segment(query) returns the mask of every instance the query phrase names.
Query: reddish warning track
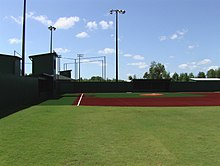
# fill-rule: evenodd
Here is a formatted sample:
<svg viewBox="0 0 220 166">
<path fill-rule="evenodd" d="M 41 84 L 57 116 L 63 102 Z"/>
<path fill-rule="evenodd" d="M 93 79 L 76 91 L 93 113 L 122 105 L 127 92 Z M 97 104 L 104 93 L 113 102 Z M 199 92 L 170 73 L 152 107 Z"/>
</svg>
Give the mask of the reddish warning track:
<svg viewBox="0 0 220 166">
<path fill-rule="evenodd" d="M 203 95 L 204 96 L 184 97 L 162 97 L 154 98 L 156 97 L 148 98 L 101 98 L 97 98 L 93 96 L 87 96 L 85 95 L 82 100 L 80 105 L 85 106 L 144 106 L 151 107 L 155 106 L 157 107 L 184 106 L 220 106 L 220 93 L 198 93 Z"/>
</svg>

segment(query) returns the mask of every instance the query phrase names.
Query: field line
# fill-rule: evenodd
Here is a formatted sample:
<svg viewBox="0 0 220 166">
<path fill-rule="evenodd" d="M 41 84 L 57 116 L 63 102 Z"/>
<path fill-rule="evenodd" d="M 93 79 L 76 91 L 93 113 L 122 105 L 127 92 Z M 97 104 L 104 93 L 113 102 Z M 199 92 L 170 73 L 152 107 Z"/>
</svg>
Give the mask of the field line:
<svg viewBox="0 0 220 166">
<path fill-rule="evenodd" d="M 80 104 L 82 100 L 84 94 L 82 93 L 79 100 L 77 104 L 77 106 L 80 106 Z"/>
</svg>

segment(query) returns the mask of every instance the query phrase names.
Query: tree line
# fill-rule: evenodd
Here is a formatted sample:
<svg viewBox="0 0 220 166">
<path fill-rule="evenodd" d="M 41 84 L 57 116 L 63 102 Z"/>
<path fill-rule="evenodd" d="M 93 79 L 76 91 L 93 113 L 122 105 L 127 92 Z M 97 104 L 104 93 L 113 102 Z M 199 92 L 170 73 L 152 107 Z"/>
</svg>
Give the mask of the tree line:
<svg viewBox="0 0 220 166">
<path fill-rule="evenodd" d="M 211 69 L 206 72 L 208 73 L 202 72 L 200 72 L 196 75 L 195 76 L 192 72 L 190 73 L 181 73 L 179 74 L 175 72 L 171 77 L 170 74 L 170 73 L 166 71 L 165 67 L 163 64 L 153 61 L 150 66 L 149 71 L 144 73 L 143 78 L 146 79 L 172 79 L 170 80 L 175 82 L 179 81 L 182 82 L 186 82 L 190 81 L 190 78 L 220 78 L 220 67 L 217 69 Z M 136 75 L 132 76 L 129 76 L 128 79 L 131 80 L 136 79 Z"/>
</svg>

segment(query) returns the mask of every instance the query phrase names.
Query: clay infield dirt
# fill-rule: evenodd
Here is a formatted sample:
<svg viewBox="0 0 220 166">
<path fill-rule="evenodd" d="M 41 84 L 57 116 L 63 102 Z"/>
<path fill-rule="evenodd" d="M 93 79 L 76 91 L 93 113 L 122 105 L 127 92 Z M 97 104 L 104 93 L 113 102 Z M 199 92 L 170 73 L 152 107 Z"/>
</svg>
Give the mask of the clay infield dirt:
<svg viewBox="0 0 220 166">
<path fill-rule="evenodd" d="M 108 98 L 110 97 L 96 97 L 96 95 L 89 95 L 85 94 L 80 103 L 81 106 L 138 106 L 151 107 L 156 106 L 154 107 L 177 106 L 220 106 L 220 93 L 204 93 L 200 92 L 202 93 L 188 93 L 190 95 L 185 95 L 186 93 L 185 93 L 181 96 L 175 95 L 174 97 L 166 96 L 168 95 L 163 95 L 163 93 L 152 93 L 140 94 L 140 97 L 117 97 L 117 95 L 115 95 L 115 97 Z M 78 103 L 79 97 L 78 98 L 73 104 L 75 105 Z"/>
</svg>

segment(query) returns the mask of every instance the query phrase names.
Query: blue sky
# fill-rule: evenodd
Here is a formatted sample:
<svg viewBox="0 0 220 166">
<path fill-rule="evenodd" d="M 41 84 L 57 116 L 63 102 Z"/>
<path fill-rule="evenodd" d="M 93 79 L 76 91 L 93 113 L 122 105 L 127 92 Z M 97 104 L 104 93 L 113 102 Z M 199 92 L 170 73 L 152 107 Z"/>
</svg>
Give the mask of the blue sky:
<svg viewBox="0 0 220 166">
<path fill-rule="evenodd" d="M 149 68 L 150 62 L 155 61 L 164 64 L 170 73 L 192 72 L 196 74 L 200 71 L 206 71 L 211 68 L 216 68 L 220 66 L 220 1 L 216 0 L 54 0 L 27 0 L 26 60 L 26 63 L 31 63 L 28 56 L 49 52 L 50 33 L 47 27 L 51 24 L 58 29 L 53 33 L 53 49 L 57 51 L 62 57 L 71 58 L 76 58 L 76 54 L 83 53 L 84 57 L 103 56 L 107 56 L 107 78 L 115 78 L 115 15 L 108 14 L 111 9 L 122 9 L 126 10 L 126 14 L 119 16 L 119 79 L 127 79 L 129 75 L 136 75 L 140 79 Z M 14 50 L 21 53 L 21 35 L 22 29 L 21 20 L 23 4 L 23 0 L 1 0 L 0 11 L 0 53 L 13 54 Z M 101 63 L 83 63 L 81 66 L 81 77 L 88 78 L 94 75 L 101 75 Z M 72 63 L 73 61 L 65 59 L 61 59 L 61 70 L 64 63 Z M 31 64 L 26 64 L 26 73 L 31 73 Z M 74 66 L 69 64 L 68 69 L 72 69 L 74 74 Z"/>
</svg>

